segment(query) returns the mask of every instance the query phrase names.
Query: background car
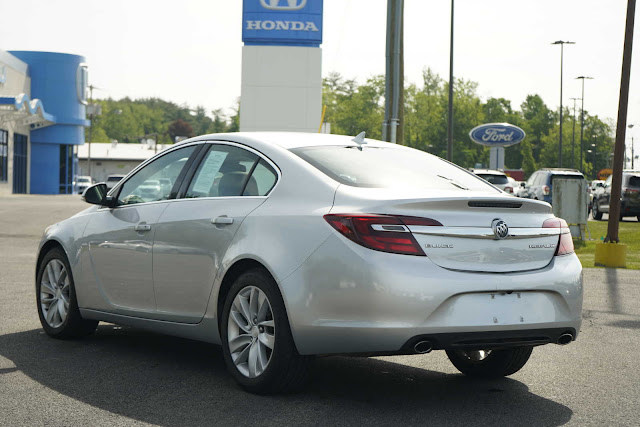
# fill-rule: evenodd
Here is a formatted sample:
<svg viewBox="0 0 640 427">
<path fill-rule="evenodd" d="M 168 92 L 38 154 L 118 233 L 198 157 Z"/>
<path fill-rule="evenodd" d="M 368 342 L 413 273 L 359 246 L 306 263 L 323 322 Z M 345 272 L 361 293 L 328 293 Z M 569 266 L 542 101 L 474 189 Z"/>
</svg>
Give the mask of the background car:
<svg viewBox="0 0 640 427">
<path fill-rule="evenodd" d="M 541 200 L 551 204 L 552 201 L 553 181 L 556 179 L 574 179 L 586 181 L 583 174 L 577 170 L 573 169 L 545 168 L 534 172 L 527 181 L 525 186 L 524 197 L 536 200 Z"/>
<path fill-rule="evenodd" d="M 93 184 L 93 179 L 89 176 L 77 176 L 75 184 L 76 185 L 76 189 L 79 194 L 82 194 L 86 188 L 87 188 Z"/>
<path fill-rule="evenodd" d="M 421 354 L 443 349 L 456 368 L 468 376 L 499 377 L 513 374 L 525 365 L 535 346 L 551 343 L 570 344 L 579 334 L 582 306 L 582 269 L 566 222 L 553 216 L 547 203 L 514 198 L 475 175 L 430 154 L 404 146 L 356 137 L 320 134 L 276 133 L 238 133 L 203 136 L 177 144 L 140 165 L 107 193 L 104 182 L 86 189 L 83 199 L 94 206 L 46 229 L 39 246 L 36 267 L 37 312 L 46 334 L 60 339 L 92 334 L 100 320 L 220 344 L 229 373 L 244 389 L 258 393 L 274 393 L 298 387 L 306 381 L 313 356 L 332 354 Z M 140 197 L 140 189 L 168 177 L 176 185 L 148 198 Z"/>
<path fill-rule="evenodd" d="M 497 170 L 483 169 L 471 169 L 471 172 L 490 183 L 504 191 L 508 193 L 513 194 L 513 185 L 505 173 Z"/>
<path fill-rule="evenodd" d="M 631 216 L 635 216 L 640 222 L 640 171 L 623 171 L 622 178 L 620 218 Z M 610 208 L 611 186 L 612 176 L 609 176 L 603 185 L 596 185 L 596 190 L 593 194 L 592 215 L 593 219 L 601 221 L 603 213 L 608 213 Z"/>
<path fill-rule="evenodd" d="M 107 177 L 106 181 L 107 189 L 110 190 L 119 182 L 126 176 L 124 175 L 116 174 L 112 174 Z"/>
</svg>

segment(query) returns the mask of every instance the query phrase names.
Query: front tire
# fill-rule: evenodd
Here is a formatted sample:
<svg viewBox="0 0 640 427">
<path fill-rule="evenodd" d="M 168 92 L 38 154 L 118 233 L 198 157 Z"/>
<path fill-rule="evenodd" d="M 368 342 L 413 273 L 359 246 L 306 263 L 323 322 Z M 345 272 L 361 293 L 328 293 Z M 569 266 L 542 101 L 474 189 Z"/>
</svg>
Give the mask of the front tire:
<svg viewBox="0 0 640 427">
<path fill-rule="evenodd" d="M 299 355 L 293 340 L 284 304 L 276 283 L 266 272 L 260 269 L 255 269 L 244 273 L 237 278 L 226 297 L 221 319 L 221 335 L 224 359 L 229 371 L 239 385 L 249 392 L 260 394 L 269 394 L 293 391 L 301 387 L 308 380 L 310 357 Z"/>
<path fill-rule="evenodd" d="M 455 350 L 447 350 L 446 353 L 453 365 L 462 373 L 471 377 L 494 378 L 512 375 L 521 369 L 529 359 L 533 349 L 531 346 L 498 350 L 477 350 L 473 351 Z"/>
<path fill-rule="evenodd" d="M 72 273 L 66 256 L 61 248 L 53 248 L 46 253 L 39 266 L 36 278 L 36 295 L 38 314 L 43 328 L 50 337 L 61 339 L 83 337 L 94 332 L 99 322 L 92 320 L 86 320 L 81 317 L 78 307 Z"/>
</svg>

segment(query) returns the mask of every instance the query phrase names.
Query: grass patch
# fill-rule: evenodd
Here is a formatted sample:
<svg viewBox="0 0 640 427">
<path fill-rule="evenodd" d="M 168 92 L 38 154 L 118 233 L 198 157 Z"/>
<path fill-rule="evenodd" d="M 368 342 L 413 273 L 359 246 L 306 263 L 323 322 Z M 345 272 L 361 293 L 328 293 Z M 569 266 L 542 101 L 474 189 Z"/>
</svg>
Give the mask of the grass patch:
<svg viewBox="0 0 640 427">
<path fill-rule="evenodd" d="M 633 222 L 630 218 L 620 223 L 619 230 L 619 235 L 620 243 L 627 244 L 627 252 L 626 261 L 627 269 L 635 269 L 640 270 L 640 222 L 633 220 Z M 586 241 L 574 240 L 575 251 L 581 262 L 583 267 L 594 267 L 595 249 L 596 242 L 602 242 L 607 233 L 608 221 L 589 221 L 588 226 L 591 233 L 592 241 Z"/>
</svg>

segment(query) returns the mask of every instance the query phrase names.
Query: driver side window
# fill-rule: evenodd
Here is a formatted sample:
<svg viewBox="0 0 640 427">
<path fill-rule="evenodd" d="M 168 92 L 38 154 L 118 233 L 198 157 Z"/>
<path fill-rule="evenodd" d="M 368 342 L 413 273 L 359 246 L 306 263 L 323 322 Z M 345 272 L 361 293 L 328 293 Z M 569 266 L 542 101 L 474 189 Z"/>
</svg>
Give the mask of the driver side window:
<svg viewBox="0 0 640 427">
<path fill-rule="evenodd" d="M 169 199 L 172 195 L 172 191 L 181 172 L 184 168 L 189 158 L 195 150 L 197 146 L 191 146 L 173 151 L 160 157 L 147 165 L 126 181 L 119 192 L 118 199 L 118 204 L 125 205 L 165 200 Z"/>
</svg>

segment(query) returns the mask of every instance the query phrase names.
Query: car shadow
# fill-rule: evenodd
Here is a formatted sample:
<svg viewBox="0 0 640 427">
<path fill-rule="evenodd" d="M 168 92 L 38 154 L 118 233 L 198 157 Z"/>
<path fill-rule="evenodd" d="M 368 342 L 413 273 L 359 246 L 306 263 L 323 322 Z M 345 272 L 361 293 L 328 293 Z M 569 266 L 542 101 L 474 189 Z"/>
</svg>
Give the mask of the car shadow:
<svg viewBox="0 0 640 427">
<path fill-rule="evenodd" d="M 264 425 L 437 424 L 560 425 L 571 420 L 572 411 L 565 406 L 530 392 L 527 386 L 513 379 L 471 380 L 461 375 L 445 374 L 371 358 L 329 357 L 317 359 L 312 370 L 313 381 L 301 392 L 287 395 L 259 396 L 248 394 L 238 387 L 226 371 L 220 346 L 155 334 L 131 328 L 101 323 L 96 334 L 83 340 L 63 341 L 49 338 L 39 329 L 0 336 L 0 355 L 14 363 L 16 367 L 0 370 L 0 376 L 19 371 L 51 390 L 98 408 L 140 421 L 161 425 Z"/>
</svg>

